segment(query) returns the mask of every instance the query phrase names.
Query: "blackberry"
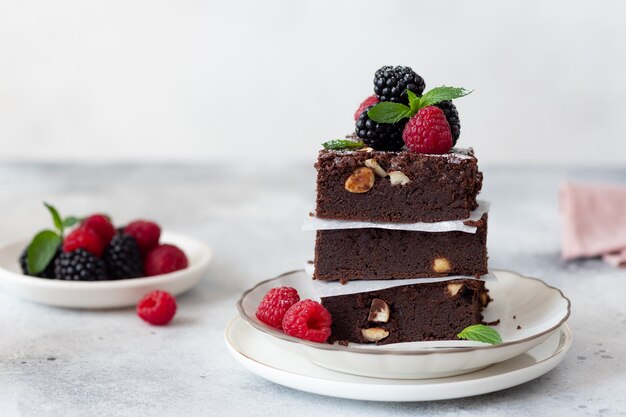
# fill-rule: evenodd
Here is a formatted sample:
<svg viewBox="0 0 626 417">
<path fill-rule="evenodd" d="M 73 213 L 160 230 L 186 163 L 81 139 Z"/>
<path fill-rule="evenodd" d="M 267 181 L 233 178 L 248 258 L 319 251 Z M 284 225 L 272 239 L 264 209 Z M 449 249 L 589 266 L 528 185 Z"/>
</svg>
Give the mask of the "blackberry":
<svg viewBox="0 0 626 417">
<path fill-rule="evenodd" d="M 27 264 L 27 252 L 28 248 L 25 248 L 19 258 L 19 261 L 23 274 L 42 278 L 55 279 L 55 273 L 54 271 L 55 267 L 55 262 L 61 252 L 59 247 L 55 255 L 43 271 L 38 274 L 29 274 Z"/>
<path fill-rule="evenodd" d="M 110 243 L 105 250 L 104 259 L 110 279 L 117 279 L 134 278 L 143 276 L 143 259 L 136 239 L 127 234 L 118 232 L 112 239 Z"/>
<path fill-rule="evenodd" d="M 85 250 L 83 249 L 77 249 L 73 251 L 62 253 L 57 259 L 55 263 L 55 275 L 57 279 L 72 281 L 101 281 L 107 279 L 104 262 Z"/>
<path fill-rule="evenodd" d="M 374 106 L 370 106 L 366 110 L 362 112 L 356 122 L 356 127 L 355 132 L 358 137 L 362 139 L 365 144 L 377 150 L 388 151 L 398 151 L 403 147 L 404 143 L 402 137 L 402 133 L 407 120 L 403 120 L 393 124 L 388 124 L 378 123 L 370 119 L 366 112 Z"/>
<path fill-rule="evenodd" d="M 374 83 L 374 90 L 380 101 L 386 101 L 397 102 L 407 104 L 408 100 L 406 93 L 406 89 L 413 91 L 417 96 L 421 96 L 425 88 L 425 83 L 422 77 L 417 74 L 410 67 L 396 66 L 384 66 L 375 72 Z"/>
<path fill-rule="evenodd" d="M 444 113 L 450 127 L 452 135 L 453 143 L 454 147 L 460 135 L 460 128 L 461 130 L 459 115 L 457 110 L 455 106 L 451 100 L 445 100 L 435 104 L 435 106 L 441 109 Z"/>
</svg>

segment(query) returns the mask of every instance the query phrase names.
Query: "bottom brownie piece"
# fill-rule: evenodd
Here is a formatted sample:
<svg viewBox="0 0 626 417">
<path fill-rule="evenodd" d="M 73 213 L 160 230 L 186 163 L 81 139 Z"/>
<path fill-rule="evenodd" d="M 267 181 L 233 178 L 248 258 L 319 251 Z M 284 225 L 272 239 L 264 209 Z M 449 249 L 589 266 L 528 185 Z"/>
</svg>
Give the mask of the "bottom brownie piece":
<svg viewBox="0 0 626 417">
<path fill-rule="evenodd" d="M 456 335 L 469 325 L 482 323 L 482 311 L 490 301 L 484 281 L 468 279 L 444 281 L 400 286 L 369 292 L 326 297 L 321 297 L 322 304 L 332 315 L 332 332 L 330 341 L 385 344 L 416 341 L 457 339 Z"/>
</svg>

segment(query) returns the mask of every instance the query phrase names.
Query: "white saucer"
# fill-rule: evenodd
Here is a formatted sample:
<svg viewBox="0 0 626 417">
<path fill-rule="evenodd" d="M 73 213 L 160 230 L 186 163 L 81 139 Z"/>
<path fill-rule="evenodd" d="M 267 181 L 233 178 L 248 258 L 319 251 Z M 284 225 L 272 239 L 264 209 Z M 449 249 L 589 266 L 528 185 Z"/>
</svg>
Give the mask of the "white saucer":
<svg viewBox="0 0 626 417">
<path fill-rule="evenodd" d="M 94 282 L 73 282 L 26 276 L 21 273 L 18 258 L 28 243 L 27 239 L 7 244 L 0 248 L 0 287 L 25 299 L 54 306 L 62 307 L 92 309 L 115 308 L 134 305 L 147 293 L 156 289 L 165 290 L 176 296 L 194 287 L 207 272 L 212 256 L 211 250 L 203 243 L 195 239 L 169 232 L 163 232 L 161 242 L 177 245 L 184 251 L 189 261 L 189 268 L 171 273 L 150 277 Z"/>
<path fill-rule="evenodd" d="M 240 316 L 278 348 L 295 353 L 321 366 L 337 371 L 370 377 L 408 379 L 446 377 L 475 371 L 490 365 L 513 358 L 542 343 L 566 321 L 570 313 L 570 301 L 556 288 L 549 286 L 539 279 L 526 277 L 510 271 L 496 270 L 492 273 L 498 278 L 485 283 L 494 301 L 484 310 L 485 321 L 501 320 L 496 327 L 502 337 L 503 343 L 496 345 L 457 340 L 402 343 L 385 345 L 357 344 L 352 343 L 347 346 L 315 343 L 291 337 L 260 322 L 255 315 L 258 304 L 270 288 L 284 286 L 297 288 L 301 298 L 318 299 L 311 280 L 304 271 L 294 271 L 260 283 L 243 294 L 238 304 Z"/>
<path fill-rule="evenodd" d="M 225 330 L 225 342 L 232 356 L 246 368 L 258 376 L 281 385 L 300 390 L 317 394 L 349 399 L 379 401 L 424 401 L 450 399 L 478 395 L 505 389 L 530 381 L 552 370 L 563 360 L 572 343 L 572 334 L 570 328 L 565 323 L 541 344 L 521 355 L 473 373 L 446 378 L 411 380 L 370 378 L 337 372 L 317 366 L 298 354 L 279 348 L 237 316 L 230 323 Z"/>
</svg>

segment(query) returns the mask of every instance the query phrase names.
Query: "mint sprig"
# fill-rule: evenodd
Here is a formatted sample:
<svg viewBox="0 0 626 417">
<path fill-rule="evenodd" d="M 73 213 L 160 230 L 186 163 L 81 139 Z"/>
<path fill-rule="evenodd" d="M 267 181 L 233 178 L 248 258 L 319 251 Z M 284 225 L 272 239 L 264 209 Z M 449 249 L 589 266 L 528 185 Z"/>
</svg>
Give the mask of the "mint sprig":
<svg viewBox="0 0 626 417">
<path fill-rule="evenodd" d="M 470 94 L 473 90 L 467 90 L 463 88 L 442 86 L 431 89 L 420 97 L 410 90 L 406 90 L 409 101 L 409 106 L 400 103 L 386 102 L 381 102 L 373 106 L 368 112 L 368 117 L 375 122 L 388 124 L 397 122 L 405 118 L 409 118 L 413 116 L 422 108 L 436 104 L 442 101 L 456 99 Z"/>
<path fill-rule="evenodd" d="M 53 258 L 62 240 L 61 236 L 54 231 L 50 230 L 44 230 L 35 235 L 35 236 L 27 248 L 27 268 L 30 275 L 35 275 L 45 270 L 48 265 Z"/>
<path fill-rule="evenodd" d="M 334 139 L 336 140 L 331 140 L 324 143 L 322 145 L 325 149 L 332 150 L 343 150 L 358 149 L 363 147 L 366 145 L 361 141 L 357 141 L 346 139 Z"/>
<path fill-rule="evenodd" d="M 498 344 L 502 343 L 502 339 L 499 333 L 494 329 L 488 326 L 480 324 L 472 325 L 467 327 L 457 334 L 457 337 L 460 339 L 482 342 L 492 344 Z"/>
<path fill-rule="evenodd" d="M 416 110 L 414 114 L 410 107 L 400 103 L 388 102 L 381 102 L 372 107 L 368 112 L 368 117 L 375 122 L 389 124 L 395 123 L 405 118 L 409 118 L 418 111 Z"/>
<path fill-rule="evenodd" d="M 44 201 L 44 205 L 48 210 L 52 218 L 53 223 L 56 230 L 44 230 L 37 233 L 28 245 L 27 252 L 27 270 L 30 275 L 36 275 L 44 271 L 53 258 L 63 239 L 65 229 L 69 228 L 83 220 L 74 216 L 62 218 L 57 209 Z"/>
</svg>

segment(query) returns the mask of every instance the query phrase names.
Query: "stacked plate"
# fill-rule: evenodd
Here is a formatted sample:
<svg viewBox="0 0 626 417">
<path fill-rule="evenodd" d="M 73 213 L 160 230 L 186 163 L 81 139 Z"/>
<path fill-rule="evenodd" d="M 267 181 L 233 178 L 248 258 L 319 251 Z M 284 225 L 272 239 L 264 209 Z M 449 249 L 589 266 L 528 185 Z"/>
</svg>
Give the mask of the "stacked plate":
<svg viewBox="0 0 626 417">
<path fill-rule="evenodd" d="M 566 323 L 570 313 L 570 301 L 557 289 L 536 278 L 525 277 L 513 272 L 501 270 L 492 271 L 496 278 L 486 283 L 493 301 L 484 312 L 486 322 L 500 321 L 495 327 L 502 336 L 503 344 L 491 345 L 467 341 L 444 341 L 389 344 L 384 346 L 352 344 L 347 346 L 314 343 L 291 337 L 260 322 L 255 315 L 258 304 L 269 289 L 281 286 L 290 286 L 297 289 L 302 299 L 317 297 L 312 282 L 303 270 L 284 274 L 276 278 L 261 282 L 244 293 L 238 303 L 239 316 L 230 323 L 225 332 L 226 343 L 232 355 L 249 370 L 271 381 L 294 388 L 315 393 L 354 399 L 396 401 L 410 401 L 433 400 L 476 395 L 507 388 L 533 379 L 551 370 L 561 361 L 571 345 L 572 335 Z M 324 384 L 310 383 L 318 380 L 324 380 Z"/>
</svg>

